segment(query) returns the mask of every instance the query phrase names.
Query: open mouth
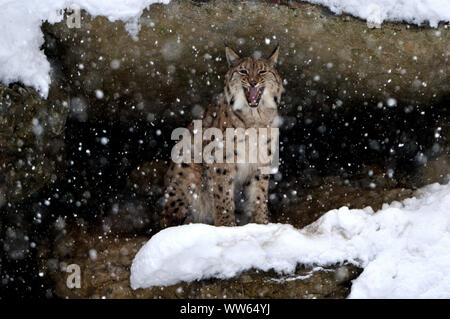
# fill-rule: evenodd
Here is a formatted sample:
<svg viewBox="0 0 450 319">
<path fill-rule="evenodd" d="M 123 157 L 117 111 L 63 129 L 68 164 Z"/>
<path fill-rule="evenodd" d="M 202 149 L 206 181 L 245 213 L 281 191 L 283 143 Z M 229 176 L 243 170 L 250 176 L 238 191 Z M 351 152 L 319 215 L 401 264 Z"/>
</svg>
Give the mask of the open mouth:
<svg viewBox="0 0 450 319">
<path fill-rule="evenodd" d="M 244 87 L 244 90 L 247 101 L 249 106 L 252 107 L 257 107 L 259 104 L 264 88 L 265 87 Z"/>
</svg>

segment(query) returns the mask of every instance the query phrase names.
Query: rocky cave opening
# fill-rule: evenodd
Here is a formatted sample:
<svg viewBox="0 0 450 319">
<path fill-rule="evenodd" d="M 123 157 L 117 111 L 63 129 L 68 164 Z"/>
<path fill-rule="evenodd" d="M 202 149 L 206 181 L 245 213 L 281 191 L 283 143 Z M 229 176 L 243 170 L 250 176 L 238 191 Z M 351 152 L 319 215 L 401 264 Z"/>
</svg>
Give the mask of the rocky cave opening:
<svg viewBox="0 0 450 319">
<path fill-rule="evenodd" d="M 412 27 L 389 24 L 381 30 L 369 30 L 357 19 L 331 16 L 314 6 L 299 3 L 293 7 L 247 3 L 249 16 L 242 17 L 231 10 L 235 4 L 216 4 L 215 10 L 220 13 L 214 27 L 210 22 L 203 27 L 193 18 L 181 29 L 179 17 L 192 17 L 196 9 L 202 12 L 197 19 L 210 19 L 210 4 L 181 3 L 176 1 L 168 6 L 155 6 L 141 17 L 142 29 L 137 40 L 127 35 L 122 22 L 110 22 L 101 17 L 93 19 L 84 13 L 82 29 L 67 29 L 63 24 L 43 25 L 46 42 L 43 48 L 52 63 L 54 81 L 47 102 L 42 102 L 38 96 L 31 94 L 32 101 L 23 103 L 62 105 L 62 130 L 58 137 L 44 136 L 56 151 L 36 147 L 35 136 L 24 134 L 25 145 L 52 158 L 50 178 L 45 174 L 32 177 L 46 180 L 22 197 L 6 196 L 1 207 L 1 230 L 5 248 L 2 252 L 2 291 L 8 291 L 8 295 L 48 297 L 56 296 L 54 278 L 45 274 L 42 269 L 59 268 L 62 261 L 80 257 L 75 244 L 82 237 L 106 237 L 110 240 L 128 238 L 148 238 L 157 230 L 163 178 L 174 142 L 169 138 L 173 128 L 186 126 L 222 87 L 226 65 L 219 38 L 228 37 L 243 54 L 267 52 L 275 34 L 285 49 L 279 68 L 286 83 L 280 112 L 282 117 L 280 153 L 280 172 L 272 177 L 270 187 L 271 222 L 289 223 L 299 228 L 306 226 L 331 209 L 346 205 L 356 209 L 368 206 L 380 208 L 383 203 L 401 200 L 411 195 L 415 189 L 433 182 L 442 182 L 450 171 L 449 151 L 449 113 L 448 74 L 440 75 L 439 70 L 448 68 L 448 55 L 437 62 L 423 52 L 423 66 L 410 62 L 409 45 L 433 38 L 434 30 L 416 30 Z M 398 43 L 398 38 L 407 43 L 399 54 L 387 62 L 378 50 L 378 43 Z M 2 102 L 14 93 L 25 97 L 22 86 L 12 85 L 3 89 Z M 274 17 L 289 16 L 281 25 L 268 25 L 260 19 L 266 13 Z M 20 168 L 12 147 L 4 162 L 10 161 L 19 175 Z M 433 44 L 431 49 L 438 55 L 445 50 L 445 44 Z M 234 26 L 226 20 L 246 22 L 246 30 Z M 425 85 L 414 86 L 417 73 Z M 338 40 L 345 36 L 349 39 L 343 48 Z M 373 38 L 366 43 L 357 38 L 364 35 Z M 321 28 L 311 24 L 311 19 L 320 20 Z M 392 77 L 395 83 L 392 87 L 385 83 Z M 39 105 L 33 117 L 41 116 Z M 8 143 L 17 143 L 17 139 L 9 137 Z M 252 27 L 267 32 L 248 31 Z M 305 28 L 295 29 L 295 22 Z M 82 258 L 89 258 L 89 248 Z"/>
</svg>

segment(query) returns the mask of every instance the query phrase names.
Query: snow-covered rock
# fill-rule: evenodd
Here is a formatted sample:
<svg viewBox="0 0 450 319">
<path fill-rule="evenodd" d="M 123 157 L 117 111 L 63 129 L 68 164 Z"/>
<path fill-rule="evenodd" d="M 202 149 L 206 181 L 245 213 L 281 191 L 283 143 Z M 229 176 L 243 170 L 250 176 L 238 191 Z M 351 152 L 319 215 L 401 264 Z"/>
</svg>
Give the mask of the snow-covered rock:
<svg viewBox="0 0 450 319">
<path fill-rule="evenodd" d="M 130 38 L 136 40 L 141 34 L 141 28 L 149 28 L 154 33 L 153 28 L 162 29 L 177 36 L 169 41 L 154 43 L 170 62 L 186 56 L 186 49 L 179 45 L 186 37 L 183 32 L 208 34 L 208 47 L 212 48 L 211 41 L 221 42 L 224 38 L 220 30 L 225 30 L 225 35 L 236 34 L 234 25 L 239 28 L 242 23 L 253 25 L 253 20 L 262 21 L 258 16 L 263 16 L 267 21 L 267 26 L 262 27 L 269 32 L 263 35 L 266 44 L 270 45 L 270 37 L 275 33 L 279 38 L 284 34 L 295 34 L 306 50 L 313 48 L 303 36 L 296 34 L 300 28 L 317 41 L 323 41 L 324 49 L 333 48 L 332 41 L 316 32 L 331 30 L 338 33 L 345 31 L 331 23 L 324 29 L 319 15 L 312 15 L 314 25 L 311 30 L 297 20 L 305 14 L 310 15 L 312 10 L 307 8 L 304 13 L 298 11 L 293 18 L 288 10 L 280 12 L 281 8 L 272 5 L 267 13 L 267 5 L 255 3 L 240 5 L 243 10 L 238 10 L 233 3 L 218 3 L 206 4 L 201 7 L 175 1 L 170 11 L 162 14 L 162 21 L 150 21 L 140 18 L 145 9 L 154 3 L 169 3 L 171 0 L 39 0 L 25 0 L 9 1 L 1 0 L 0 5 L 0 42 L 0 82 L 7 85 L 12 82 L 19 81 L 38 90 L 43 96 L 47 96 L 51 79 L 51 66 L 41 47 L 44 43 L 44 37 L 41 31 L 41 24 L 46 21 L 52 24 L 62 22 L 67 27 L 62 10 L 69 7 L 83 9 L 93 17 L 104 16 L 111 22 L 118 21 L 123 22 Z M 318 0 L 310 0 L 307 2 L 325 5 L 336 13 L 347 13 L 376 24 L 386 21 L 404 21 L 420 25 L 427 22 L 435 28 L 440 21 L 450 22 L 450 3 L 446 0 Z M 321 57 L 325 65 L 329 65 L 333 70 L 344 71 L 338 69 L 340 64 L 327 58 L 327 53 L 314 51 L 313 55 Z M 385 46 L 377 42 L 378 36 L 372 39 L 367 35 L 368 45 L 376 49 L 382 46 L 388 49 L 394 45 L 381 39 Z M 302 48 L 298 47 L 295 50 L 301 61 L 314 65 L 317 61 L 308 57 L 307 51 L 301 54 Z M 339 56 L 342 63 L 351 60 L 347 57 L 352 52 L 330 52 L 335 56 Z M 353 36 L 346 36 L 344 41 L 338 38 L 339 47 L 346 43 L 355 48 Z M 190 41 L 198 44 L 194 51 L 201 50 L 206 45 L 199 45 L 202 41 L 196 37 L 188 37 Z M 402 62 L 394 64 L 400 67 L 399 72 L 406 68 L 407 75 L 416 73 Z M 181 21 L 183 30 L 177 30 L 169 25 L 171 20 Z M 400 40 L 405 44 L 399 46 L 400 51 L 412 49 L 407 38 Z M 215 50 L 209 50 L 199 55 L 217 58 Z M 84 31 L 89 22 L 83 21 L 80 29 L 75 27 L 73 32 Z M 108 61 L 108 65 L 119 66 L 120 57 L 114 57 L 113 61 Z M 84 45 L 75 38 L 67 38 L 71 45 Z M 109 26 L 110 33 L 120 35 L 120 31 L 114 26 Z M 418 85 L 424 82 L 431 86 L 426 75 L 422 75 Z M 281 39 L 285 50 L 293 40 Z M 326 80 L 323 74 L 312 74 L 311 78 Z M 421 65 L 424 62 L 419 51 L 416 57 Z M 417 44 L 421 51 L 431 42 L 426 41 L 426 45 Z M 352 31 L 356 36 L 360 33 L 358 28 L 352 27 Z M 233 10 L 221 10 L 223 6 L 232 6 Z M 376 72 L 389 70 L 377 66 Z M 360 58 L 353 56 L 357 65 Z M 393 71 L 392 80 L 396 85 L 395 76 Z M 366 56 L 374 57 L 374 51 Z M 209 10 L 207 6 L 214 6 L 213 10 Z M 189 15 L 195 10 L 195 17 Z M 94 33 L 91 38 L 97 40 Z M 394 55 L 401 57 L 401 52 Z M 143 38 L 149 38 L 145 33 Z M 356 91 L 349 88 L 349 92 Z M 151 49 L 147 43 L 146 48 Z"/>
<path fill-rule="evenodd" d="M 19 81 L 38 90 L 43 96 L 47 96 L 50 83 L 50 64 L 41 48 L 44 38 L 40 28 L 44 21 L 51 23 L 60 22 L 63 18 L 63 9 L 70 8 L 84 9 L 93 16 L 101 15 L 106 17 L 111 21 L 122 20 L 131 24 L 139 18 L 143 10 L 151 4 L 157 2 L 167 2 L 171 0 L 131 0 L 127 1 L 115 0 L 22 0 L 13 1 L 1 0 L 0 8 L 0 81 L 5 84 Z"/>
<path fill-rule="evenodd" d="M 293 272 L 297 264 L 329 265 L 346 261 L 364 267 L 363 274 L 353 282 L 350 298 L 450 298 L 450 292 L 450 189 L 450 185 L 432 184 L 420 190 L 416 197 L 386 205 L 375 214 L 371 208 L 359 210 L 345 207 L 330 211 L 313 224 L 301 230 L 297 230 L 289 225 L 278 224 L 260 225 L 253 224 L 232 228 L 193 224 L 165 229 L 151 238 L 137 254 L 131 267 L 130 283 L 133 289 L 150 287 L 156 285 L 169 285 L 182 281 L 190 281 L 213 277 L 220 278 L 229 278 L 245 270 L 253 268 L 265 271 L 271 269 L 283 273 Z"/>
<path fill-rule="evenodd" d="M 419 25 L 428 23 L 431 27 L 436 27 L 439 22 L 449 22 L 450 18 L 450 2 L 446 0 L 305 0 L 311 3 L 324 5 L 336 14 L 347 13 L 365 20 L 371 23 L 380 24 L 384 21 L 404 21 L 410 23 Z"/>
</svg>

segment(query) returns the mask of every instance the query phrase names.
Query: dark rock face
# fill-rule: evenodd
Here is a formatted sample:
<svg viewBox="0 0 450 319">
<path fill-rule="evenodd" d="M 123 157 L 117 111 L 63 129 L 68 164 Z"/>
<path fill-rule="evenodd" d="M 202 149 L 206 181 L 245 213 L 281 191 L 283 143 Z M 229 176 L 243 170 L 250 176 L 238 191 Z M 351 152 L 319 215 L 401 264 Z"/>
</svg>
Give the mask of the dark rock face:
<svg viewBox="0 0 450 319">
<path fill-rule="evenodd" d="M 64 132 L 66 119 L 68 114 L 68 106 L 57 89 L 53 90 L 53 94 L 49 100 L 44 100 L 32 89 L 26 88 L 19 85 L 14 85 L 9 88 L 0 84 L 0 208 L 6 201 L 20 201 L 52 181 L 56 180 L 59 173 L 58 169 L 63 165 Z"/>
<path fill-rule="evenodd" d="M 200 108 L 205 107 L 223 87 L 223 76 L 227 68 L 222 44 L 224 40 L 244 54 L 268 55 L 275 44 L 275 37 L 281 44 L 279 70 L 284 79 L 285 89 L 283 114 L 295 114 L 299 108 L 314 111 L 318 109 L 354 108 L 362 104 L 388 108 L 437 104 L 448 94 L 450 33 L 446 26 L 434 29 L 387 23 L 380 29 L 370 29 L 363 21 L 347 16 L 332 16 L 322 8 L 302 3 L 292 3 L 288 5 L 276 5 L 257 2 L 244 3 L 229 1 L 200 3 L 176 0 L 167 5 L 154 4 L 139 19 L 141 29 L 136 37 L 130 36 L 123 22 L 110 22 L 106 18 L 83 15 L 80 29 L 69 29 L 64 22 L 43 27 L 48 39 L 46 50 L 48 55 L 63 57 L 61 63 L 64 76 L 69 80 L 72 96 L 72 108 L 84 110 L 78 116 L 108 116 L 115 119 L 162 119 L 166 122 L 185 123 Z"/>
</svg>

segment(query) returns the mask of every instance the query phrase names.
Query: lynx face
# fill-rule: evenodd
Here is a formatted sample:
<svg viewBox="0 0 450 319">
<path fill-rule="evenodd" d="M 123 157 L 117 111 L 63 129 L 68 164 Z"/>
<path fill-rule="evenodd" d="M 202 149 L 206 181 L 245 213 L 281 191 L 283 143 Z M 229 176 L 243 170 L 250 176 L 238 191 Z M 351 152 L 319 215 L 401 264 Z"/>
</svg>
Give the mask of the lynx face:
<svg viewBox="0 0 450 319">
<path fill-rule="evenodd" d="M 230 68 L 226 75 L 226 83 L 225 92 L 228 103 L 233 106 L 234 110 L 249 108 L 262 108 L 276 109 L 281 97 L 282 89 L 282 83 L 281 78 L 275 68 L 279 51 L 278 45 L 268 59 L 259 58 L 251 58 L 253 57 L 242 58 L 234 51 L 230 48 L 226 46 L 226 55 Z"/>
</svg>

